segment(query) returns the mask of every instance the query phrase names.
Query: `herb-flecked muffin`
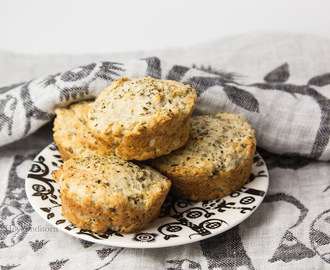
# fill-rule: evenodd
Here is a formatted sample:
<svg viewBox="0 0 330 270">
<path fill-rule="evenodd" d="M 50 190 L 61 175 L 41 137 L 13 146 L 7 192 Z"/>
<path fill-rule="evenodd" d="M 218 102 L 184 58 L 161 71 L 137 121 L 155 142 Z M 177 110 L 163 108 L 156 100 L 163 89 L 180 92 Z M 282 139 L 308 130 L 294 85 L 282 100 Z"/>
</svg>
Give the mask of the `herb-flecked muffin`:
<svg viewBox="0 0 330 270">
<path fill-rule="evenodd" d="M 55 111 L 56 116 L 54 121 L 53 134 L 53 138 L 59 150 L 61 156 L 64 161 L 70 158 L 77 158 L 94 153 L 99 154 L 113 154 L 114 150 L 101 140 L 96 138 L 91 132 L 86 125 L 87 117 L 87 105 L 93 101 L 82 101 L 63 108 L 56 108 Z"/>
<path fill-rule="evenodd" d="M 106 142 L 115 149 L 115 154 L 126 160 L 145 160 L 167 154 L 185 144 L 189 136 L 190 126 L 189 121 L 196 102 L 197 96 L 195 90 L 189 86 L 175 81 L 154 79 L 148 77 L 131 79 L 125 78 L 117 79 L 107 88 L 101 92 L 94 102 L 89 105 L 87 123 L 89 128 L 96 137 Z"/>
<path fill-rule="evenodd" d="M 247 121 L 240 115 L 224 113 L 219 113 L 215 115 L 208 115 L 196 116 L 191 118 L 191 132 L 190 137 L 185 146 L 165 156 L 160 157 L 153 160 L 153 167 L 157 169 L 172 180 L 172 187 L 171 191 L 180 198 L 200 201 L 213 199 L 222 197 L 227 195 L 241 187 L 248 179 L 251 173 L 253 160 L 256 149 L 256 145 L 255 132 Z"/>
<path fill-rule="evenodd" d="M 64 162 L 58 171 L 55 171 L 52 175 L 60 187 L 60 191 L 62 210 L 63 215 L 71 222 L 80 228 L 92 231 L 98 233 L 103 233 L 109 230 L 121 232 L 136 232 L 147 227 L 150 222 L 158 217 L 162 205 L 169 191 L 171 184 L 169 179 L 157 171 L 148 166 L 135 164 L 129 161 L 125 161 L 116 156 L 110 155 L 91 155 L 77 159 L 70 159 Z"/>
</svg>

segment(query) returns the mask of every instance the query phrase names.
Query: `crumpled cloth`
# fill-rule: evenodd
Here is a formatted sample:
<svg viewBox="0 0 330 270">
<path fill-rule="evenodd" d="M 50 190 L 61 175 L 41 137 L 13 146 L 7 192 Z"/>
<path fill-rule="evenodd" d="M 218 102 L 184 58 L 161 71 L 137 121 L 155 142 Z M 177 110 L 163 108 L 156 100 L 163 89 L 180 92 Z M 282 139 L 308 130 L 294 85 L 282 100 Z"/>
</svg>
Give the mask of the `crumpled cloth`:
<svg viewBox="0 0 330 270">
<path fill-rule="evenodd" d="M 147 53 L 139 58 L 94 61 L 56 74 L 43 76 L 21 83 L 0 87 L 0 182 L 2 188 L 0 198 L 0 267 L 6 269 L 74 269 L 78 266 L 88 265 L 88 269 L 100 269 L 108 267 L 118 269 L 325 269 L 330 266 L 330 165 L 330 41 L 311 36 L 279 35 L 261 35 L 226 38 L 184 50 L 167 50 L 153 56 Z M 151 250 L 109 247 L 77 239 L 54 230 L 36 214 L 27 200 L 24 190 L 24 181 L 33 157 L 52 141 L 52 123 L 55 108 L 81 100 L 94 98 L 114 80 L 120 77 L 146 77 L 176 80 L 191 85 L 197 92 L 198 98 L 194 114 L 213 114 L 219 112 L 227 112 L 241 114 L 248 120 L 256 131 L 258 150 L 269 168 L 270 187 L 264 201 L 254 214 L 245 221 L 227 232 L 199 242 L 176 247 Z M 22 229 L 27 221 L 30 225 L 27 231 Z"/>
</svg>

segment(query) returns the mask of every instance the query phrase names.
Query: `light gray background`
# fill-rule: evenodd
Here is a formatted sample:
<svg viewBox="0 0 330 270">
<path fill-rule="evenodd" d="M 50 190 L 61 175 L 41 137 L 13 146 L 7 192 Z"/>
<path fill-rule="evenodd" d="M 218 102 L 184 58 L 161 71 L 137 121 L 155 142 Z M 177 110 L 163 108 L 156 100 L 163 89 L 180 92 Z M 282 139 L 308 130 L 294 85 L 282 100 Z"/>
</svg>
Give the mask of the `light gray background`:
<svg viewBox="0 0 330 270">
<path fill-rule="evenodd" d="M 309 1 L 305 0 L 278 0 L 274 1 L 254 0 L 233 0 L 229 1 L 217 0 L 205 0 L 201 1 L 193 0 L 163 0 L 159 1 L 147 0 L 122 0 L 118 1 L 96 0 L 91 1 L 83 0 L 59 0 L 55 1 L 35 0 L 0 0 L 0 50 L 18 53 L 46 54 L 51 53 L 79 54 L 94 53 L 110 53 L 170 48 L 186 47 L 226 36 L 263 31 L 284 31 L 298 34 L 307 33 L 330 38 L 330 17 L 328 13 L 330 9 L 330 1 L 322 0 Z"/>
</svg>

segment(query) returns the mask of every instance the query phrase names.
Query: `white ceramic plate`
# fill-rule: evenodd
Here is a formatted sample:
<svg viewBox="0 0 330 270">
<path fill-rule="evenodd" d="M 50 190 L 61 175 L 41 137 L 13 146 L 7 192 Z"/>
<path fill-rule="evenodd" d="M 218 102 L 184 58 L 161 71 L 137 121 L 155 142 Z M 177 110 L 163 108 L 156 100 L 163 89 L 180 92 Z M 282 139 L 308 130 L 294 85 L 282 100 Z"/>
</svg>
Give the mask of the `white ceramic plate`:
<svg viewBox="0 0 330 270">
<path fill-rule="evenodd" d="M 62 163 L 61 157 L 55 144 L 51 143 L 35 157 L 27 176 L 25 186 L 28 199 L 36 212 L 50 224 L 70 235 L 89 241 L 106 245 L 115 246 L 137 248 L 152 248 L 174 246 L 190 243 L 202 240 L 224 232 L 240 223 L 252 214 L 262 202 L 268 188 L 269 180 L 267 168 L 261 156 L 257 152 L 255 156 L 251 175 L 249 181 L 243 187 L 229 195 L 219 199 L 200 202 L 194 202 L 180 199 L 176 200 L 169 196 L 163 206 L 159 218 L 152 222 L 148 228 L 137 233 L 124 233 L 110 232 L 102 234 L 98 234 L 78 228 L 74 225 L 66 220 L 61 211 L 61 203 L 59 193 L 59 188 L 55 181 L 51 178 L 51 173 L 59 168 Z"/>
</svg>

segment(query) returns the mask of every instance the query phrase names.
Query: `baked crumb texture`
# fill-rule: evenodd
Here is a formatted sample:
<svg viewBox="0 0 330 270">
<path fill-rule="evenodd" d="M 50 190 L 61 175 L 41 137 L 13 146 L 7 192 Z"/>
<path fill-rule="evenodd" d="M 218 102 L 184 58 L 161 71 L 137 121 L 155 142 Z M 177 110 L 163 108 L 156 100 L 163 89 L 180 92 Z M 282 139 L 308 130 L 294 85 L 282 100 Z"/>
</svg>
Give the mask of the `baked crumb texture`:
<svg viewBox="0 0 330 270">
<path fill-rule="evenodd" d="M 92 154 L 113 154 L 114 150 L 101 140 L 96 138 L 91 132 L 86 125 L 87 117 L 87 105 L 93 101 L 82 101 L 63 108 L 56 108 L 55 111 L 56 117 L 54 121 L 53 134 L 53 138 L 59 150 L 61 156 L 64 161 L 70 158 L 77 158 Z"/>
<path fill-rule="evenodd" d="M 219 198 L 227 195 L 241 187 L 248 179 L 250 175 L 254 156 L 256 149 L 256 145 L 255 132 L 247 121 L 240 115 L 224 113 L 220 113 L 216 115 L 207 115 L 191 117 L 191 130 L 190 137 L 185 146 L 165 156 L 154 159 L 152 166 L 167 176 L 172 180 L 172 187 L 171 191 L 179 198 L 201 201 Z"/>
<path fill-rule="evenodd" d="M 148 78 L 135 79 L 121 78 L 102 91 L 95 101 L 84 101 L 73 104 L 66 108 L 57 108 L 54 124 L 54 138 L 64 162 L 60 169 L 52 174 L 60 188 L 62 211 L 66 218 L 80 228 L 100 233 L 110 230 L 121 232 L 137 232 L 147 227 L 150 222 L 158 217 L 160 209 L 170 189 L 179 198 L 201 201 L 219 198 L 229 194 L 243 185 L 250 176 L 256 145 L 255 133 L 247 121 L 240 115 L 224 113 L 191 117 L 197 98 L 195 90 L 186 85 L 173 81 Z M 153 168 L 127 160 L 146 160 L 151 158 Z"/>
<path fill-rule="evenodd" d="M 64 162 L 60 169 L 53 173 L 53 177 L 60 187 L 61 202 L 63 215 L 71 222 L 80 228 L 92 231 L 98 233 L 103 233 L 109 230 L 121 232 L 135 232 L 144 229 L 150 222 L 158 217 L 160 208 L 166 197 L 169 191 L 171 184 L 170 180 L 162 174 L 147 166 L 137 164 L 123 160 L 118 157 L 110 155 L 103 156 L 97 155 L 91 155 L 78 159 L 70 159 Z"/>
<path fill-rule="evenodd" d="M 87 125 L 95 137 L 105 142 L 114 149 L 116 155 L 126 160 L 145 160 L 167 154 L 176 149 L 184 145 L 188 139 L 190 128 L 190 118 L 196 102 L 197 97 L 194 89 L 189 86 L 175 81 L 153 79 L 148 77 L 146 78 L 132 79 L 122 78 L 115 81 L 107 88 L 101 92 L 94 102 L 89 105 L 87 116 L 88 116 Z"/>
</svg>

